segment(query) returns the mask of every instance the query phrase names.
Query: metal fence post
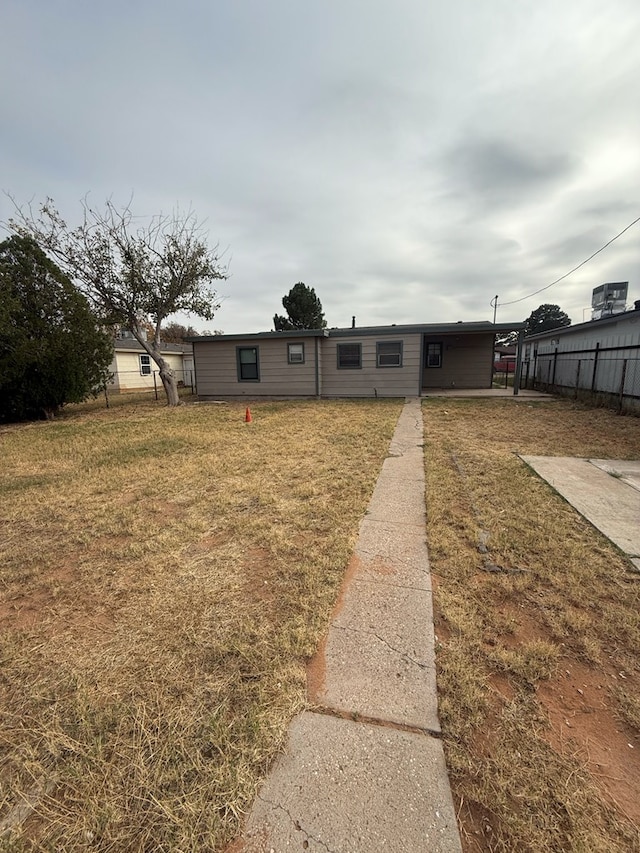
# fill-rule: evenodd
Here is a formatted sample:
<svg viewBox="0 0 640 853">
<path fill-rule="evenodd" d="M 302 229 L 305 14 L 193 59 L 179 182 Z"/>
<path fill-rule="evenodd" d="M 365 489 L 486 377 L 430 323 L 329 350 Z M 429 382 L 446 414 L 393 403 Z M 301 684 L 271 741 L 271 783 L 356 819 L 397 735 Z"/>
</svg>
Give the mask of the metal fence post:
<svg viewBox="0 0 640 853">
<path fill-rule="evenodd" d="M 578 399 L 578 394 L 580 374 L 581 366 L 581 359 L 578 359 L 576 377 L 575 395 L 574 399 Z"/>
<path fill-rule="evenodd" d="M 619 397 L 618 412 L 620 414 L 623 408 L 624 394 L 624 390 L 626 375 L 628 358 L 623 360 Z"/>
<path fill-rule="evenodd" d="M 595 348 L 593 372 L 591 386 L 591 392 L 594 393 L 596 389 L 596 373 L 597 369 L 599 352 L 600 344 L 598 341 Z"/>
<path fill-rule="evenodd" d="M 154 369 L 153 374 L 154 389 L 155 395 L 155 399 L 158 400 L 158 392 L 157 385 L 156 372 Z"/>
<path fill-rule="evenodd" d="M 555 386 L 556 372 L 558 353 L 558 347 L 556 347 L 554 351 L 553 367 L 553 371 L 551 383 L 554 388 Z"/>
</svg>

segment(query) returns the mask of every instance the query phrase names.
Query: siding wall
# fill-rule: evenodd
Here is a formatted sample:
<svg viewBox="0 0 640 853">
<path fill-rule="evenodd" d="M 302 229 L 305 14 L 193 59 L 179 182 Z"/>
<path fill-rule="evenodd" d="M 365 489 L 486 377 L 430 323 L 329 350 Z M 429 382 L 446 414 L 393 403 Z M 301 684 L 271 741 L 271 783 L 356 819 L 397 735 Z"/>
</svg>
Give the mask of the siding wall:
<svg viewBox="0 0 640 853">
<path fill-rule="evenodd" d="M 123 391 L 146 390 L 153 390 L 154 386 L 153 372 L 158 373 L 158 367 L 151 358 L 151 375 L 140 375 L 140 366 L 139 355 L 145 353 L 116 351 L 109 369 L 115 375 L 111 384 L 115 390 Z M 178 381 L 183 381 L 183 353 L 163 353 L 163 356 L 174 372 Z M 158 387 L 163 386 L 158 374 L 155 379 Z"/>
<path fill-rule="evenodd" d="M 601 326 L 596 321 L 592 327 L 587 326 L 574 332 L 566 332 L 560 335 L 549 332 L 547 337 L 525 343 L 523 354 L 524 358 L 533 358 L 533 351 L 537 348 L 538 354 L 547 353 L 553 353 L 556 347 L 562 352 L 594 348 L 598 342 L 601 348 L 610 347 L 617 347 L 622 348 L 640 344 L 640 317 L 636 316 L 621 319 L 616 322 Z"/>
<path fill-rule="evenodd" d="M 442 343 L 442 366 L 438 368 L 422 368 L 422 388 L 427 389 L 442 389 L 455 387 L 463 389 L 480 388 L 490 388 L 492 384 L 492 370 L 494 355 L 494 333 L 486 334 L 425 336 L 425 348 L 428 343 Z"/>
<path fill-rule="evenodd" d="M 530 379 L 547 384 L 554 381 L 557 386 L 575 387 L 614 394 L 619 393 L 622 378 L 623 360 L 628 359 L 625 383 L 626 393 L 636 395 L 640 390 L 640 351 L 633 348 L 640 345 L 640 318 L 635 311 L 631 317 L 621 317 L 615 322 L 600 325 L 597 321 L 593 324 L 559 335 L 551 330 L 545 338 L 527 342 L 524 347 L 523 356 L 526 377 L 528 361 Z M 595 353 L 584 351 L 593 349 L 598 345 L 603 351 L 599 352 L 596 366 Z M 557 348 L 558 358 L 553 357 Z M 578 375 L 578 360 L 580 364 Z"/>
<path fill-rule="evenodd" d="M 210 342 L 194 342 L 194 356 L 197 367 L 197 394 L 206 398 L 232 396 L 254 398 L 262 396 L 316 396 L 315 339 L 311 337 L 298 339 L 294 338 L 280 339 L 269 338 Z M 257 347 L 259 352 L 259 365 L 260 381 L 238 381 L 237 360 L 237 346 Z M 288 364 L 287 343 L 304 343 L 305 362 L 301 364 Z"/>
<path fill-rule="evenodd" d="M 332 337 L 322 340 L 322 395 L 344 397 L 373 397 L 376 393 L 382 397 L 394 397 L 415 396 L 419 394 L 419 385 L 421 354 L 421 334 L 405 335 L 391 334 L 375 336 L 358 336 L 356 328 L 353 335 Z M 394 342 L 401 340 L 403 344 L 402 367 L 377 367 L 376 350 L 376 342 Z M 361 343 L 362 367 L 358 369 L 338 369 L 337 364 L 337 345 L 350 343 Z"/>
</svg>

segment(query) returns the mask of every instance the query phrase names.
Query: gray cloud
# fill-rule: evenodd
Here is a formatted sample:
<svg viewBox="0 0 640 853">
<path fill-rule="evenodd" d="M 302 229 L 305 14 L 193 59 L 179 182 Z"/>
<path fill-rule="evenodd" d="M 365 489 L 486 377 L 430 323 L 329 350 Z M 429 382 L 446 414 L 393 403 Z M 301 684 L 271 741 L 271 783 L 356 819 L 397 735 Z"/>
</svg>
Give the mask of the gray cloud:
<svg viewBox="0 0 640 853">
<path fill-rule="evenodd" d="M 330 325 L 348 325 L 354 312 L 362 323 L 491 318 L 490 299 L 497 292 L 505 303 L 545 285 L 590 254 L 638 214 L 640 107 L 639 73 L 640 7 L 632 0 L 572 0 L 522 5 L 496 0 L 426 4 L 420 0 L 371 1 L 364 10 L 361 0 L 307 4 L 189 0 L 178 6 L 117 0 L 105 7 L 68 0 L 63 5 L 8 0 L 0 29 L 0 73 L 5 81 L 0 156 L 0 186 L 22 200 L 52 195 L 69 221 L 77 217 L 79 198 L 128 200 L 133 192 L 136 212 L 149 214 L 191 204 L 209 226 L 212 240 L 230 248 L 232 278 L 220 288 L 228 295 L 213 325 L 230 333 L 268 328 L 285 292 L 299 279 L 317 288 Z M 640 297 L 638 240 L 631 232 L 581 271 L 542 296 L 505 308 L 499 320 L 521 319 L 542 301 L 558 302 L 573 317 L 589 302 L 590 288 L 607 279 L 630 279 L 630 292 Z M 5 198 L 0 195 L 0 221 L 11 215 Z"/>
<path fill-rule="evenodd" d="M 566 153 L 554 151 L 546 153 L 534 149 L 526 150 L 505 140 L 497 139 L 489 140 L 467 138 L 444 155 L 444 165 L 449 174 L 453 195 L 486 206 L 509 206 L 516 207 L 534 197 L 539 197 L 549 192 L 549 188 L 558 183 L 570 180 L 575 167 L 572 157 Z"/>
</svg>

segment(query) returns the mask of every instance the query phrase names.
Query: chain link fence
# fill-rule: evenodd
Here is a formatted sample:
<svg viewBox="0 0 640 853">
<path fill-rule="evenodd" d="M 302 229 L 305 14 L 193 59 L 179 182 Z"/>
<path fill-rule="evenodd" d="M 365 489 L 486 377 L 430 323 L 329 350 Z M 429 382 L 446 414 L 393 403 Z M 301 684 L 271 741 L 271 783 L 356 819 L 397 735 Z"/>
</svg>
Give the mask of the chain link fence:
<svg viewBox="0 0 640 853">
<path fill-rule="evenodd" d="M 520 386 L 574 397 L 598 406 L 604 406 L 616 409 L 619 413 L 626 412 L 640 413 L 640 345 L 620 347 L 597 347 L 583 350 L 563 351 L 556 347 L 553 351 L 536 353 L 532 358 L 523 360 Z"/>
</svg>

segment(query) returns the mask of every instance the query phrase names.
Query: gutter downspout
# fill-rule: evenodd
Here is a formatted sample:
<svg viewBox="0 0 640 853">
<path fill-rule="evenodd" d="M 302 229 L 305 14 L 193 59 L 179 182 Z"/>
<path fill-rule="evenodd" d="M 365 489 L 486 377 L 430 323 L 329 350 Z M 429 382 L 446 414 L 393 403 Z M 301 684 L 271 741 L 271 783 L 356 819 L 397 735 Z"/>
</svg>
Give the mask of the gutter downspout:
<svg viewBox="0 0 640 853">
<path fill-rule="evenodd" d="M 514 386 L 513 395 L 519 395 L 522 367 L 522 353 L 525 329 L 520 329 L 518 336 L 517 351 L 516 368 L 514 378 Z"/>
</svg>

